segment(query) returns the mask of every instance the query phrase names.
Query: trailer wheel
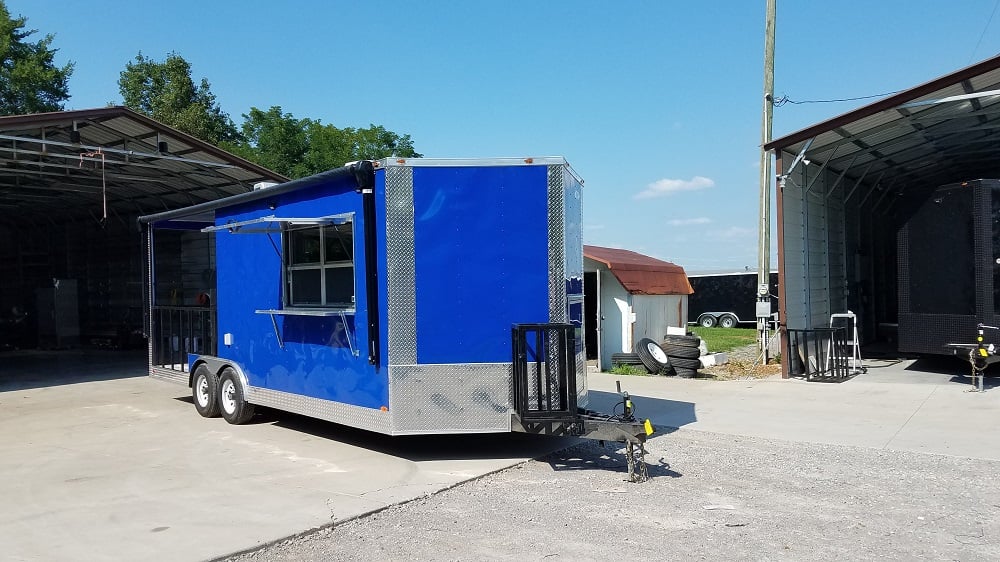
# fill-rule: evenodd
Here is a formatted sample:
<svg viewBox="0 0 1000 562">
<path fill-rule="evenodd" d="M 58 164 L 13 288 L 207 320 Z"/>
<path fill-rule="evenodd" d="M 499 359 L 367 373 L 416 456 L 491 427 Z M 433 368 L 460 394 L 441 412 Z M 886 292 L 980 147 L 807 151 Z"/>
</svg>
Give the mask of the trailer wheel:
<svg viewBox="0 0 1000 562">
<path fill-rule="evenodd" d="M 698 323 L 701 327 L 708 328 L 714 327 L 716 324 L 716 318 L 709 314 L 702 314 L 698 319 Z"/>
<path fill-rule="evenodd" d="M 245 399 L 243 390 L 236 373 L 231 367 L 227 367 L 222 371 L 219 383 L 219 405 L 222 417 L 231 424 L 238 425 L 249 421 L 254 415 L 254 405 L 249 403 Z"/>
<path fill-rule="evenodd" d="M 195 407 L 198 413 L 202 416 L 208 418 L 218 417 L 220 412 L 220 404 L 218 392 L 219 384 L 218 376 L 208 368 L 206 364 L 201 364 L 195 370 L 192 381 L 192 396 Z"/>
<path fill-rule="evenodd" d="M 670 362 L 667 356 L 659 345 L 651 339 L 647 338 L 643 338 L 635 345 L 634 350 L 639 357 L 643 364 L 650 373 L 655 374 L 665 370 L 670 367 Z"/>
<path fill-rule="evenodd" d="M 725 328 L 733 328 L 738 325 L 738 321 L 736 317 L 730 314 L 727 314 L 720 317 L 718 322 L 720 327 Z"/>
</svg>

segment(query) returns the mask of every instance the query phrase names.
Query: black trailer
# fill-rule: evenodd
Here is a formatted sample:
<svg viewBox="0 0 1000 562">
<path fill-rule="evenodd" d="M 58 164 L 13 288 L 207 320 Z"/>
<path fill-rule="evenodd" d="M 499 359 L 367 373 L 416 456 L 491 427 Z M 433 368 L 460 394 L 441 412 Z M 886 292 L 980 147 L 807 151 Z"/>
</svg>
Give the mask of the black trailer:
<svg viewBox="0 0 1000 562">
<path fill-rule="evenodd" d="M 898 232 L 898 350 L 902 352 L 951 355 L 955 350 L 946 344 L 976 342 L 978 324 L 996 325 L 1000 318 L 1000 261 L 1000 179 L 979 179 L 938 187 L 912 211 Z"/>
<path fill-rule="evenodd" d="M 742 323 L 756 323 L 756 306 L 758 294 L 758 277 L 756 272 L 741 272 L 688 275 L 694 293 L 688 299 L 688 322 L 706 327 L 736 327 Z M 771 311 L 772 317 L 778 310 L 777 292 L 778 272 L 771 272 L 769 280 L 769 291 L 771 295 Z"/>
</svg>

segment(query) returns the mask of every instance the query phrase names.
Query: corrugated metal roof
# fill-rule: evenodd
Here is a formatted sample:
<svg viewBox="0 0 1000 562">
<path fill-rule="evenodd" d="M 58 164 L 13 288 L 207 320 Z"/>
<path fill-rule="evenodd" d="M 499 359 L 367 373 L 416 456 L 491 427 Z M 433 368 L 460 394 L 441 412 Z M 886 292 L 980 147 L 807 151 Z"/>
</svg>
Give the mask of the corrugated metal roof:
<svg viewBox="0 0 1000 562">
<path fill-rule="evenodd" d="M 650 295 L 691 295 L 693 291 L 684 269 L 680 266 L 628 250 L 584 245 L 584 257 L 603 263 L 607 266 L 627 291 L 633 294 Z"/>
<path fill-rule="evenodd" d="M 255 183 L 263 181 L 284 182 L 287 178 L 124 107 L 107 108 L 0 117 L 0 215 L 4 222 L 46 222 L 101 217 L 105 203 L 110 214 L 132 216 L 157 212 L 251 191 Z"/>
<path fill-rule="evenodd" d="M 922 189 L 950 182 L 983 177 L 995 177 L 1000 171 L 997 162 L 1000 157 L 1000 55 L 772 141 L 764 148 L 785 154 L 781 165 L 787 169 L 796 155 L 800 154 L 813 165 L 824 166 L 831 172 L 842 173 L 845 180 L 861 182 L 867 186 L 895 186 L 894 191 Z"/>
</svg>

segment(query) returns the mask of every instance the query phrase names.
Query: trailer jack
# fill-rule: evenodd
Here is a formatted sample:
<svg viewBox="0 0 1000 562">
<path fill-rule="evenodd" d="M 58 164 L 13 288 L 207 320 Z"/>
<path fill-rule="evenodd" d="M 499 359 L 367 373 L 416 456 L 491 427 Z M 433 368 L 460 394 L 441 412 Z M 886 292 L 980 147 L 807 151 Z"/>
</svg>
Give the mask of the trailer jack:
<svg viewBox="0 0 1000 562">
<path fill-rule="evenodd" d="M 977 342 L 973 344 L 961 343 L 954 343 L 946 344 L 946 347 L 951 348 L 955 354 L 959 355 L 959 350 L 968 350 L 968 357 L 971 368 L 971 374 L 974 391 L 984 392 L 984 372 L 989 365 L 1000 361 L 1000 356 L 995 345 L 985 343 L 984 333 L 986 329 L 996 330 L 1000 331 L 1000 327 L 990 326 L 979 323 L 977 327 Z"/>
</svg>

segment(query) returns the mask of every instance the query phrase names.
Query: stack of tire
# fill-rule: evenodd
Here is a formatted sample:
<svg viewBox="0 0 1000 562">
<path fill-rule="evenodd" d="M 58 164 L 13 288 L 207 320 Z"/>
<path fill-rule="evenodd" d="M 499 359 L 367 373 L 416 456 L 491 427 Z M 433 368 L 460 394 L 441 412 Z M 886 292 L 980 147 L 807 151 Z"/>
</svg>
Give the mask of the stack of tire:
<svg viewBox="0 0 1000 562">
<path fill-rule="evenodd" d="M 651 339 L 647 338 L 642 338 L 634 347 L 634 353 L 614 353 L 612 356 L 612 365 L 632 365 L 643 368 L 651 374 L 657 374 L 668 375 L 672 374 L 670 363 L 668 358 L 659 345 Z"/>
<path fill-rule="evenodd" d="M 700 359 L 701 351 L 700 347 L 701 341 L 699 337 L 694 335 L 667 335 L 660 347 L 667 357 L 674 372 L 679 378 L 694 378 L 701 365 Z"/>
</svg>

